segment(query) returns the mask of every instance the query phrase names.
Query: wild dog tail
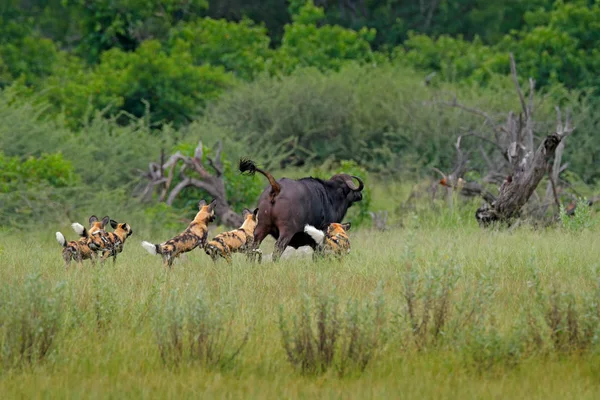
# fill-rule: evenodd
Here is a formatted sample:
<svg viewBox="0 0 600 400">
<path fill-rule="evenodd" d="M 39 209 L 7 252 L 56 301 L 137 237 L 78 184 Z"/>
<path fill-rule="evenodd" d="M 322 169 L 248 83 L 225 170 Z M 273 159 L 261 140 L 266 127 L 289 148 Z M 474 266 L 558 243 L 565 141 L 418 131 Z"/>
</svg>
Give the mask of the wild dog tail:
<svg viewBox="0 0 600 400">
<path fill-rule="evenodd" d="M 74 223 L 71 225 L 74 231 L 81 237 L 88 237 L 89 235 L 89 234 L 86 228 L 82 225 L 78 223 Z"/>
<path fill-rule="evenodd" d="M 146 251 L 152 255 L 161 254 L 161 248 L 159 244 L 153 244 L 149 242 L 145 241 L 143 241 L 141 245 Z"/>
<path fill-rule="evenodd" d="M 251 176 L 258 172 L 265 176 L 268 180 L 272 188 L 272 199 L 279 194 L 281 190 L 281 186 L 277 183 L 275 179 L 270 173 L 259 168 L 256 165 L 252 160 L 248 159 L 241 158 L 239 164 L 239 171 L 246 174 Z"/>
<path fill-rule="evenodd" d="M 322 244 L 325 236 L 324 232 L 318 229 L 311 225 L 307 224 L 304 229 L 304 230 L 318 245 Z"/>
<path fill-rule="evenodd" d="M 61 232 L 56 232 L 56 239 L 58 242 L 62 247 L 66 247 L 67 243 L 67 242 L 64 236 Z"/>
</svg>

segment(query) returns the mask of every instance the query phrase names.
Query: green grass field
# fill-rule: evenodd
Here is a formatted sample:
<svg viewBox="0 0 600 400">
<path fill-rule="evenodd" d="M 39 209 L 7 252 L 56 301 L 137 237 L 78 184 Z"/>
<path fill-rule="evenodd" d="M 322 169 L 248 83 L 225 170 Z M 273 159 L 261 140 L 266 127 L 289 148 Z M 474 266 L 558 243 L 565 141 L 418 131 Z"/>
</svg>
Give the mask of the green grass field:
<svg viewBox="0 0 600 400">
<path fill-rule="evenodd" d="M 238 254 L 231 266 L 221 262 L 215 266 L 200 249 L 186 255 L 168 272 L 163 269 L 160 258 L 148 255 L 139 244 L 143 240 L 159 241 L 176 232 L 133 232 L 115 266 L 110 262 L 98 269 L 88 264 L 65 271 L 53 230 L 29 236 L 3 234 L 0 240 L 1 317 L 2 345 L 0 379 L 1 398 L 263 398 L 546 398 L 596 398 L 600 397 L 598 278 L 596 267 L 600 258 L 600 238 L 593 232 L 571 234 L 559 229 L 536 231 L 524 227 L 511 232 L 482 231 L 471 225 L 465 228 L 404 228 L 385 232 L 351 231 L 352 253 L 341 263 L 313 262 L 310 257 L 287 259 L 277 263 L 249 264 Z M 379 286 L 382 290 L 384 314 L 381 340 L 377 339 L 372 356 L 362 374 L 357 370 L 341 378 L 334 367 L 321 374 L 303 374 L 291 365 L 284 350 L 279 321 L 279 306 L 289 318 L 308 295 L 335 294 L 343 311 L 349 298 L 366 302 L 374 299 Z M 233 362 L 215 367 L 188 360 L 185 341 L 181 363 L 163 363 L 157 342 L 158 332 L 168 332 L 169 315 L 175 320 L 197 294 L 203 294 L 209 307 L 221 300 L 230 306 L 213 309 L 232 330 L 224 351 L 233 351 L 249 329 L 248 341 Z M 23 321 L 45 313 L 55 315 L 58 327 L 45 358 L 28 363 L 6 351 L 19 352 L 19 340 L 28 334 Z M 429 326 L 419 338 L 412 327 L 406 298 L 411 289 L 417 302 L 414 312 L 422 315 L 422 305 L 430 298 Z M 40 288 L 29 289 L 29 296 L 43 302 L 32 308 L 20 297 L 36 272 Z M 59 304 L 43 304 L 47 291 L 60 284 Z M 267 239 L 261 247 L 269 254 L 274 241 Z M 70 239 L 75 236 L 67 225 L 60 230 Z M 549 327 L 552 314 L 560 320 L 554 328 Z M 368 318 L 362 321 L 364 333 L 370 329 Z M 440 317 L 443 326 L 435 332 Z"/>
</svg>

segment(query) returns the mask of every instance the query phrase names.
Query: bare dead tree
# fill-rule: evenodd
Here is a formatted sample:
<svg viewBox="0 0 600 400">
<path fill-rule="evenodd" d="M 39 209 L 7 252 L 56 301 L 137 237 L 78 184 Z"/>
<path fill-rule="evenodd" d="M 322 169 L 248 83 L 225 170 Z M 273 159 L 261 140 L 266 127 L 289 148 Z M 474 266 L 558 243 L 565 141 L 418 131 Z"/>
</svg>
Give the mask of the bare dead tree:
<svg viewBox="0 0 600 400">
<path fill-rule="evenodd" d="M 541 210 L 541 214 L 544 214 L 551 203 L 551 198 L 557 207 L 557 211 L 560 210 L 560 203 L 558 189 L 557 185 L 560 173 L 567 169 L 567 165 L 561 165 L 565 144 L 565 139 L 573 130 L 570 125 L 570 113 L 567 111 L 564 127 L 563 124 L 560 109 L 561 108 L 555 107 L 557 115 L 557 123 L 556 132 L 562 135 L 563 139 L 557 147 L 554 158 L 554 161 L 548 173 L 549 180 L 546 191 L 544 204 Z"/>
<path fill-rule="evenodd" d="M 454 170 L 447 175 L 436 169 L 443 177 L 439 183 L 467 195 L 479 195 L 486 201 L 476 212 L 476 217 L 481 226 L 486 226 L 495 222 L 508 222 L 519 215 L 520 211 L 534 193 L 539 183 L 548 172 L 549 179 L 546 198 L 552 197 L 559 206 L 557 182 L 558 176 L 567 166 L 560 166 L 564 147 L 563 139 L 573 131 L 568 113 L 564 126 L 558 107 L 557 112 L 557 131 L 544 138 L 538 147 L 534 148 L 534 103 L 535 83 L 534 79 L 529 78 L 529 94 L 527 100 L 521 88 L 513 55 L 510 54 L 511 75 L 521 106 L 521 112 L 517 115 L 510 111 L 504 123 L 500 123 L 486 112 L 460 104 L 455 98 L 452 102 L 442 102 L 442 104 L 460 109 L 481 116 L 493 134 L 492 140 L 480 135 L 473 135 L 494 145 L 496 155 L 492 160 L 481 147 L 479 148 L 488 167 L 489 172 L 483 181 L 489 183 L 501 181 L 498 195 L 494 196 L 488 192 L 477 182 L 464 182 L 463 176 L 466 170 L 467 158 L 460 146 L 461 140 L 460 135 L 456 143 L 457 161 Z"/>
<path fill-rule="evenodd" d="M 193 156 L 185 156 L 179 151 L 171 155 L 168 160 L 164 162 L 164 150 L 161 154 L 160 163 L 150 162 L 148 171 L 142 175 L 147 178 L 148 182 L 141 194 L 142 199 L 149 200 L 157 187 L 159 191 L 159 201 L 171 205 L 184 189 L 191 187 L 201 189 L 217 200 L 215 211 L 217 216 L 223 224 L 229 227 L 239 227 L 242 223 L 242 217 L 233 211 L 227 201 L 224 178 L 224 169 L 221 158 L 222 148 L 222 141 L 217 142 L 214 158 L 206 156 L 206 162 L 213 172 L 209 172 L 203 164 L 203 150 L 202 141 L 199 141 Z M 173 186 L 176 168 L 180 165 L 178 173 L 179 183 Z M 186 174 L 187 171 L 194 173 L 197 177 Z"/>
</svg>

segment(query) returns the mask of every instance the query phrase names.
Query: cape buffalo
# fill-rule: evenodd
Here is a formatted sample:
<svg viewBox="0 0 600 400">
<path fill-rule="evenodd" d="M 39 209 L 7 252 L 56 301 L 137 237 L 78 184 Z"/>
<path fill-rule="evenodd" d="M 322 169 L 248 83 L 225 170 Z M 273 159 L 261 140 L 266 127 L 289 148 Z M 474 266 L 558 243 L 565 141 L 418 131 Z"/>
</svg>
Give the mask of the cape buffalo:
<svg viewBox="0 0 600 400">
<path fill-rule="evenodd" d="M 273 236 L 276 240 L 275 248 L 273 254 L 273 260 L 277 261 L 287 246 L 295 248 L 308 245 L 314 249 L 316 245 L 315 241 L 304 231 L 304 226 L 308 224 L 320 229 L 324 229 L 332 222 L 340 223 L 346 214 L 348 208 L 354 203 L 362 200 L 362 192 L 364 184 L 360 178 L 344 174 L 337 174 L 326 180 L 310 177 L 297 180 L 282 178 L 276 181 L 270 173 L 257 167 L 253 161 L 240 158 L 239 171 L 253 176 L 257 171 L 269 180 L 270 186 L 264 190 L 259 199 L 258 206 L 260 211 L 254 239 L 254 249 L 258 248 L 267 235 Z M 353 178 L 359 182 L 358 188 L 353 182 Z"/>
</svg>

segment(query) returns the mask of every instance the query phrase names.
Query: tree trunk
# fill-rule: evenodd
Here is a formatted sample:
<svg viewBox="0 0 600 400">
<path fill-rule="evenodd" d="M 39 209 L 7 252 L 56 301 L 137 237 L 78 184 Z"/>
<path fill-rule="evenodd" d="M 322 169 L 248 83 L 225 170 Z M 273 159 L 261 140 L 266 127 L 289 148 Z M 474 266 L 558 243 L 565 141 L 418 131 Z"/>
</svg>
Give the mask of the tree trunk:
<svg viewBox="0 0 600 400">
<path fill-rule="evenodd" d="M 562 138 L 559 134 L 555 133 L 547 136 L 537 150 L 531 163 L 526 168 L 519 171 L 511 179 L 507 179 L 502 185 L 497 199 L 491 204 L 485 204 L 477 210 L 476 217 L 480 225 L 487 226 L 495 222 L 510 222 L 510 220 L 518 215 L 521 209 L 529 199 L 548 170 L 549 165 Z"/>
</svg>

